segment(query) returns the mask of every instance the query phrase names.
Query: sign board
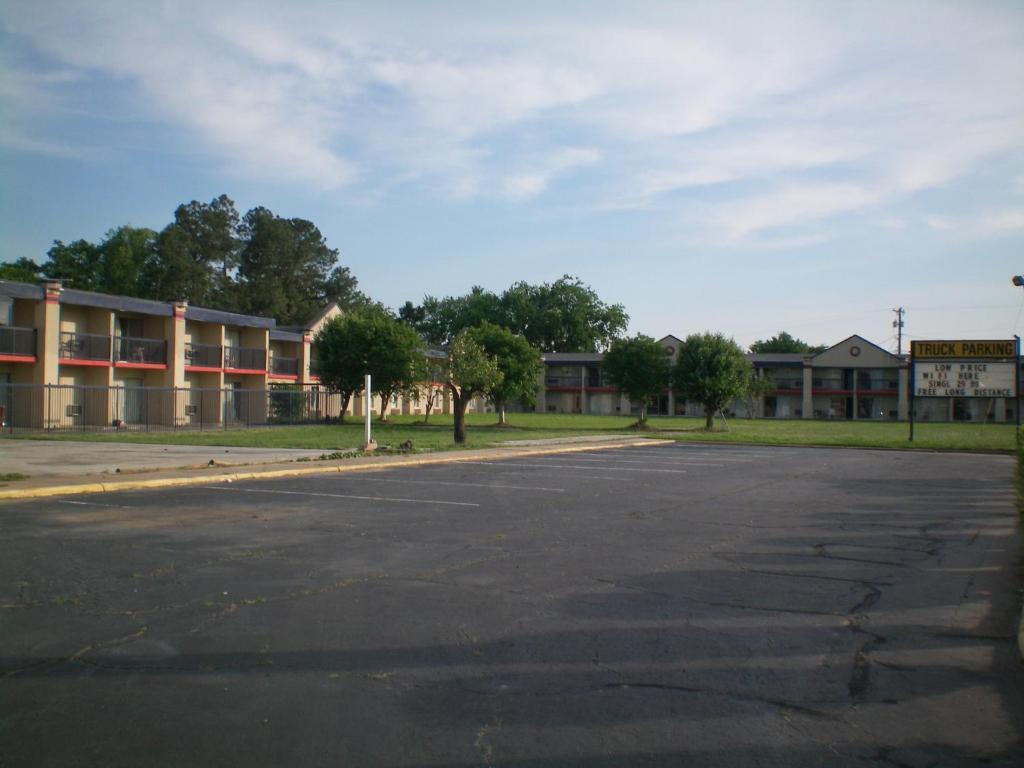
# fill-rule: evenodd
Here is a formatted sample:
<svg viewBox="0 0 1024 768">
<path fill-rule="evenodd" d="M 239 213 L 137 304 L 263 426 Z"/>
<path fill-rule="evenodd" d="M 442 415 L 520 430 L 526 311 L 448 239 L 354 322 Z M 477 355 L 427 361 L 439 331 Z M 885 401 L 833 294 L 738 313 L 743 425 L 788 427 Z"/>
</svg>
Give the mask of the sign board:
<svg viewBox="0 0 1024 768">
<path fill-rule="evenodd" d="M 1015 362 L 976 362 L 956 361 L 940 362 L 930 361 L 916 361 L 914 368 L 914 397 L 943 397 L 1010 398 L 1016 396 L 1015 371 Z"/>
<path fill-rule="evenodd" d="M 1015 410 L 1019 434 L 1021 420 L 1018 382 L 1020 365 L 1019 340 L 1016 336 L 1013 340 L 933 340 L 912 342 L 910 366 L 912 383 L 910 402 L 909 439 L 914 439 L 914 398 L 989 398 L 1017 399 Z"/>
<path fill-rule="evenodd" d="M 916 359 L 947 359 L 1014 358 L 1017 353 L 1017 340 L 947 340 L 945 341 L 912 341 L 911 346 L 911 356 Z"/>
</svg>

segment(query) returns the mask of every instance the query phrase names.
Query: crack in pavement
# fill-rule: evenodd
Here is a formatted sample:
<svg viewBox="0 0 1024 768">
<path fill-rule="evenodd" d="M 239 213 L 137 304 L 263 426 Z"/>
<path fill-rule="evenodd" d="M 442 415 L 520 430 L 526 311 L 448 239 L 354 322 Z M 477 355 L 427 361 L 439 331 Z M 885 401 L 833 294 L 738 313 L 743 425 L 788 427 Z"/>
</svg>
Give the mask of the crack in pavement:
<svg viewBox="0 0 1024 768">
<path fill-rule="evenodd" d="M 747 702 L 767 704 L 782 709 L 801 713 L 815 718 L 843 722 L 843 718 L 833 714 L 801 704 L 782 699 L 728 691 L 724 691 L 705 687 L 657 683 L 642 681 L 626 681 L 615 683 L 607 683 L 602 686 L 602 690 L 615 689 L 645 689 L 716 696 Z"/>
</svg>

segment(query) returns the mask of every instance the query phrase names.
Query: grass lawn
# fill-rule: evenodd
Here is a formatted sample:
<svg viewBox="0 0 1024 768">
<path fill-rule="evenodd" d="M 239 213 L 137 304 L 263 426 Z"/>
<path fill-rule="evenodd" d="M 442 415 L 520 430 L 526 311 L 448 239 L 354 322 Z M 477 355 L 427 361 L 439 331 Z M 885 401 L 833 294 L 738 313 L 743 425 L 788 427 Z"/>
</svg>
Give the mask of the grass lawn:
<svg viewBox="0 0 1024 768">
<path fill-rule="evenodd" d="M 705 432 L 703 419 L 678 417 L 654 417 L 649 420 L 651 431 L 639 432 L 630 429 L 635 420 L 628 416 L 510 413 L 510 427 L 497 427 L 495 414 L 468 414 L 467 447 L 489 447 L 510 440 L 529 440 L 586 435 L 640 435 L 684 441 L 702 441 L 791 445 L 815 445 L 981 451 L 1015 451 L 1015 426 L 1008 424 L 947 424 L 927 423 L 915 425 L 915 442 L 908 442 L 908 424 L 893 422 L 870 422 L 732 419 L 725 431 L 718 422 L 715 432 Z M 278 448 L 312 448 L 330 452 L 357 448 L 363 439 L 362 424 L 357 420 L 341 425 L 291 426 L 232 430 L 116 433 L 24 433 L 25 438 Z M 374 421 L 374 436 L 379 444 L 395 446 L 409 439 L 417 451 L 454 450 L 451 416 L 434 414 L 426 426 L 419 416 L 392 416 L 388 425 Z"/>
</svg>

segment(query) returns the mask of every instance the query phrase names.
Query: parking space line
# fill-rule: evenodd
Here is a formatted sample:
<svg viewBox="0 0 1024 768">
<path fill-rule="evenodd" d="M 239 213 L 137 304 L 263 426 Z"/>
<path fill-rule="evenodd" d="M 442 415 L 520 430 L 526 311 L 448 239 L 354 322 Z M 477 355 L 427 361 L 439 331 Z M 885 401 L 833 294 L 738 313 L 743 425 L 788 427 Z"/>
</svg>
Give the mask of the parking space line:
<svg viewBox="0 0 1024 768">
<path fill-rule="evenodd" d="M 533 468 L 567 468 L 592 470 L 598 467 L 582 465 L 543 463 L 523 463 L 506 461 L 499 459 L 489 461 L 462 461 L 463 464 L 497 465 Z M 685 474 L 686 470 L 652 468 L 616 467 L 600 466 L 601 471 L 644 472 Z"/>
<path fill-rule="evenodd" d="M 454 486 L 458 487 L 462 486 L 469 487 L 535 491 L 550 492 L 565 492 L 564 488 L 554 488 L 535 486 L 529 486 L 502 484 L 492 484 L 465 482 L 398 479 L 367 476 L 359 479 L 371 482 L 400 483 Z"/>
<path fill-rule="evenodd" d="M 617 463 L 644 464 L 648 465 L 653 464 L 668 464 L 672 465 L 687 464 L 721 466 L 721 464 L 708 463 L 713 460 L 699 458 L 692 460 L 685 458 L 673 460 L 660 460 L 628 459 L 613 457 L 587 457 L 578 455 L 573 457 L 573 461 L 584 461 L 604 463 Z M 713 461 L 730 462 L 750 462 L 754 460 L 748 459 L 717 458 Z"/>
<path fill-rule="evenodd" d="M 359 500 L 446 505 L 470 507 L 481 507 L 479 503 L 448 501 L 429 499 L 418 499 L 394 497 L 388 497 L 308 492 L 242 488 L 219 485 L 215 486 L 206 486 L 205 489 L 233 492 L 319 497 Z"/>
</svg>

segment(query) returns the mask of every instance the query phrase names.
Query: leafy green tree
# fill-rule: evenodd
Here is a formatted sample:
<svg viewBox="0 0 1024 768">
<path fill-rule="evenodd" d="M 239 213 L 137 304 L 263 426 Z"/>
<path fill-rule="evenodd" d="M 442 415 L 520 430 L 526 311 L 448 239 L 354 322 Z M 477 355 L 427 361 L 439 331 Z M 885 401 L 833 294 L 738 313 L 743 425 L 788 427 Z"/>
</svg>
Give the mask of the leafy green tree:
<svg viewBox="0 0 1024 768">
<path fill-rule="evenodd" d="M 352 306 L 356 283 L 346 267 L 335 266 L 339 251 L 329 248 L 321 232 L 313 223 L 303 219 L 284 219 L 263 208 L 254 208 L 246 214 L 239 226 L 242 244 L 237 275 L 240 311 L 275 317 L 283 325 L 299 324 L 307 320 L 326 304 L 336 300 L 343 307 Z"/>
<path fill-rule="evenodd" d="M 418 394 L 422 393 L 424 400 L 424 424 L 428 423 L 431 412 L 437 405 L 443 394 L 444 388 L 443 382 L 446 375 L 446 360 L 437 358 L 428 352 L 424 357 L 418 377 L 420 384 L 420 389 Z"/>
<path fill-rule="evenodd" d="M 407 302 L 399 311 L 400 317 L 418 331 L 431 345 L 447 346 L 462 329 L 475 327 L 485 321 L 507 328 L 515 334 L 523 336 L 531 345 L 544 351 L 589 352 L 606 349 L 627 327 L 628 317 L 622 305 L 606 305 L 592 289 L 573 276 L 567 275 L 550 284 L 532 285 L 524 282 L 516 283 L 499 296 L 478 286 L 465 296 L 438 298 L 428 295 L 419 306 Z"/>
<path fill-rule="evenodd" d="M 701 403 L 704 407 L 706 418 L 706 430 L 712 430 L 715 413 L 746 392 L 751 378 L 751 366 L 742 349 L 732 340 L 721 334 L 704 333 L 690 335 L 680 346 L 673 374 L 673 385 L 677 396 L 685 400 Z"/>
<path fill-rule="evenodd" d="M 784 331 L 780 331 L 777 335 L 765 340 L 758 340 L 750 345 L 750 353 L 792 353 L 817 354 L 827 349 L 827 345 L 812 346 Z"/>
<path fill-rule="evenodd" d="M 497 360 L 489 356 L 481 345 L 473 339 L 471 332 L 467 329 L 458 334 L 449 348 L 447 371 L 447 385 L 451 394 L 454 423 L 454 443 L 463 444 L 466 440 L 465 423 L 465 414 L 469 404 L 473 399 L 499 386 L 503 376 Z"/>
<path fill-rule="evenodd" d="M 80 239 L 67 244 L 57 239 L 47 253 L 47 260 L 43 266 L 44 273 L 49 277 L 61 280 L 67 287 L 84 290 L 103 290 L 100 281 L 100 268 L 101 252 L 99 247 L 83 239 Z"/>
<path fill-rule="evenodd" d="M 748 419 L 755 418 L 756 405 L 759 398 L 771 392 L 775 389 L 775 384 L 773 378 L 769 375 L 759 376 L 755 368 L 751 365 L 750 377 L 744 397 L 745 401 Z"/>
<path fill-rule="evenodd" d="M 620 336 L 627 326 L 628 317 L 623 306 L 618 304 L 606 305 L 594 291 L 577 277 L 565 275 L 553 283 L 534 286 L 524 283 L 517 283 L 503 293 L 501 298 L 507 325 L 513 332 L 521 334 L 533 345 L 546 352 L 595 352 L 608 349 L 614 339 Z"/>
<path fill-rule="evenodd" d="M 628 397 L 629 401 L 640 404 L 640 424 L 646 423 L 647 403 L 651 397 L 660 394 L 670 386 L 671 378 L 671 365 L 665 349 L 652 338 L 638 333 L 633 339 L 618 339 L 613 341 L 610 349 L 603 358 L 602 369 L 606 379 Z"/>
<path fill-rule="evenodd" d="M 238 265 L 240 244 L 238 237 L 240 218 L 233 201 L 224 194 L 207 204 L 196 201 L 179 205 L 174 214 L 174 221 L 160 233 L 157 243 L 157 258 L 150 278 L 159 296 L 164 299 L 184 298 L 195 304 L 207 306 L 212 305 L 225 309 L 235 309 L 237 304 L 233 274 Z"/>
<path fill-rule="evenodd" d="M 0 279 L 21 282 L 35 282 L 42 278 L 42 266 L 27 257 L 20 257 L 13 262 L 0 264 Z"/>
<path fill-rule="evenodd" d="M 501 380 L 486 390 L 485 394 L 494 405 L 499 414 L 499 425 L 507 424 L 506 407 L 509 402 L 519 399 L 531 406 L 535 399 L 539 375 L 542 369 L 540 351 L 533 347 L 521 336 L 515 334 L 505 328 L 484 321 L 479 325 L 466 331 L 470 337 L 482 347 L 487 355 L 496 360 L 502 375 Z"/>
<path fill-rule="evenodd" d="M 362 342 L 363 324 L 360 316 L 352 312 L 336 316 L 322 326 L 314 340 L 317 352 L 319 378 L 328 389 L 340 393 L 341 401 L 339 420 L 344 423 L 344 418 L 352 396 L 363 388 L 366 365 Z"/>
<path fill-rule="evenodd" d="M 342 419 L 353 394 L 363 389 L 365 374 L 371 374 L 373 391 L 381 400 L 380 420 L 386 420 L 388 405 L 393 393 L 410 391 L 421 371 L 419 363 L 423 357 L 422 342 L 414 331 L 388 314 L 377 309 L 350 312 L 337 316 L 324 325 L 314 341 L 317 345 L 321 382 L 342 395 Z"/>
<path fill-rule="evenodd" d="M 145 278 L 149 271 L 155 255 L 156 234 L 152 229 L 131 227 L 126 225 L 108 232 L 105 239 L 99 246 L 100 255 L 98 284 L 102 291 L 114 294 L 147 298 L 158 298 Z"/>
<path fill-rule="evenodd" d="M 399 309 L 399 317 L 418 331 L 429 344 L 439 347 L 447 347 L 459 332 L 467 328 L 475 327 L 485 321 L 504 326 L 504 316 L 499 296 L 478 286 L 474 286 L 468 294 L 458 297 L 447 297 L 439 299 L 428 295 L 418 307 L 408 302 Z"/>
</svg>

